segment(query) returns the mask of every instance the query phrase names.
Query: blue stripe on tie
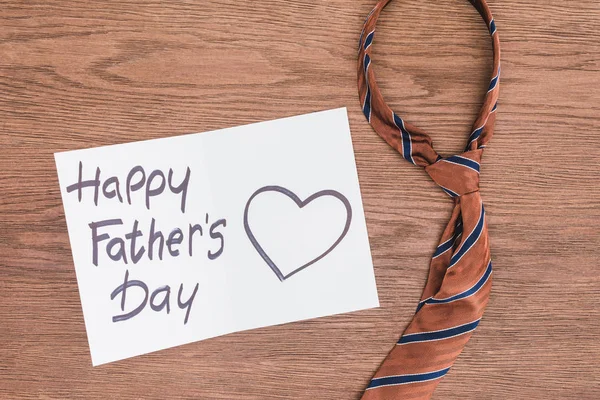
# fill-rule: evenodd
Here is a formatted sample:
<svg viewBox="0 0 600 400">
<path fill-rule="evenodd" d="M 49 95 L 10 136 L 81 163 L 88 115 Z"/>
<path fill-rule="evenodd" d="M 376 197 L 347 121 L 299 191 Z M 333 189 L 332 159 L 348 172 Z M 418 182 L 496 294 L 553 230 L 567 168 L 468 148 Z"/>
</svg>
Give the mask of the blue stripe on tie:
<svg viewBox="0 0 600 400">
<path fill-rule="evenodd" d="M 496 25 L 494 19 L 492 19 L 490 23 L 489 30 L 490 30 L 490 34 L 493 35 L 496 31 Z"/>
<path fill-rule="evenodd" d="M 435 258 L 439 256 L 447 251 L 452 248 L 454 243 L 458 236 L 462 234 L 462 222 L 458 221 L 455 227 L 455 231 L 451 238 L 439 245 L 436 250 L 432 257 L 433 258 Z"/>
<path fill-rule="evenodd" d="M 476 320 L 476 321 L 455 327 L 447 329 L 437 331 L 411 334 L 403 336 L 398 342 L 400 345 L 409 343 L 433 341 L 442 340 L 454 337 L 468 333 L 474 330 L 478 325 L 480 320 Z"/>
<path fill-rule="evenodd" d="M 366 76 L 367 74 L 369 65 L 370 65 L 371 60 L 369 55 L 367 54 L 365 54 L 364 61 L 364 71 Z"/>
<path fill-rule="evenodd" d="M 455 239 L 455 235 L 452 236 L 454 237 L 452 237 L 445 242 L 439 245 L 436 250 L 432 257 L 433 258 L 435 258 L 439 256 L 452 248 Z"/>
<path fill-rule="evenodd" d="M 373 40 L 375 31 L 372 31 L 372 32 L 368 34 L 365 40 L 364 47 L 365 50 L 371 45 Z"/>
<path fill-rule="evenodd" d="M 442 186 L 440 186 L 444 192 L 445 192 L 451 197 L 459 197 L 459 195 L 451 190 L 446 188 Z"/>
<path fill-rule="evenodd" d="M 457 156 L 452 156 L 445 159 L 443 160 L 452 163 L 461 165 L 474 170 L 479 173 L 480 171 L 480 164 L 476 162 L 465 157 Z"/>
<path fill-rule="evenodd" d="M 462 220 L 457 220 L 455 227 L 456 232 L 461 233 L 462 233 Z"/>
<path fill-rule="evenodd" d="M 366 26 L 367 25 L 363 25 L 363 27 L 361 31 L 361 33 L 359 37 L 358 50 L 360 51 L 362 43 L 362 39 L 363 40 L 366 27 Z M 365 20 L 365 24 L 366 24 L 366 18 Z"/>
<path fill-rule="evenodd" d="M 488 89 L 488 92 L 494 89 L 496 86 L 498 82 L 499 76 L 499 74 L 492 79 L 490 85 Z"/>
<path fill-rule="evenodd" d="M 371 114 L 371 95 L 370 88 L 367 88 L 367 92 L 365 98 L 365 103 L 363 107 L 363 112 L 367 120 L 370 122 Z"/>
<path fill-rule="evenodd" d="M 393 113 L 393 117 L 396 127 L 400 130 L 401 134 L 402 142 L 403 156 L 405 159 L 415 165 L 414 159 L 412 157 L 412 143 L 410 133 L 405 129 L 404 122 L 400 117 Z"/>
<path fill-rule="evenodd" d="M 483 126 L 473 131 L 469 138 L 469 144 L 478 139 L 481 135 L 485 126 L 485 123 Z"/>
<path fill-rule="evenodd" d="M 465 240 L 460 248 L 452 257 L 450 261 L 449 268 L 453 267 L 473 246 L 479 238 L 482 232 L 484 224 L 485 216 L 485 212 L 483 204 L 482 204 L 480 216 L 479 220 L 477 224 L 473 230 Z"/>
<path fill-rule="evenodd" d="M 459 294 L 443 299 L 439 299 L 431 298 L 426 301 L 425 300 L 425 304 L 442 304 L 449 303 L 470 297 L 479 291 L 487 281 L 492 273 L 492 262 L 490 261 L 488 265 L 486 270 L 483 275 L 476 284 L 467 290 Z"/>
<path fill-rule="evenodd" d="M 428 302 L 431 298 L 431 297 L 426 299 L 419 302 L 419 303 L 415 312 L 416 314 L 425 304 L 429 303 Z"/>
<path fill-rule="evenodd" d="M 412 374 L 392 376 L 377 378 L 372 379 L 370 383 L 367 388 L 367 390 L 379 387 L 399 385 L 412 383 L 429 381 L 441 378 L 448 372 L 450 368 L 446 368 L 444 369 L 432 372 L 417 374 Z"/>
<path fill-rule="evenodd" d="M 364 20 L 363 25 L 363 27 L 359 40 L 358 48 L 360 51 L 362 40 L 364 36 L 365 31 L 367 22 L 377 7 L 374 7 L 369 13 Z"/>
<path fill-rule="evenodd" d="M 365 79 L 367 87 L 367 90 L 363 107 L 363 112 L 368 122 L 370 122 L 371 116 L 371 93 L 369 85 L 368 76 L 368 70 L 371 60 L 369 55 L 365 53 L 364 60 L 364 65 Z"/>
<path fill-rule="evenodd" d="M 433 260 L 453 247 L 455 243 L 462 234 L 462 220 L 457 220 L 455 227 L 455 231 L 451 238 L 439 245 L 436 251 L 432 257 Z M 421 301 L 420 301 L 415 312 L 415 313 L 419 311 L 425 304 L 429 304 L 432 297 L 430 297 Z"/>
<path fill-rule="evenodd" d="M 497 109 L 498 105 L 497 101 L 494 106 L 491 111 L 491 112 L 495 112 Z"/>
</svg>

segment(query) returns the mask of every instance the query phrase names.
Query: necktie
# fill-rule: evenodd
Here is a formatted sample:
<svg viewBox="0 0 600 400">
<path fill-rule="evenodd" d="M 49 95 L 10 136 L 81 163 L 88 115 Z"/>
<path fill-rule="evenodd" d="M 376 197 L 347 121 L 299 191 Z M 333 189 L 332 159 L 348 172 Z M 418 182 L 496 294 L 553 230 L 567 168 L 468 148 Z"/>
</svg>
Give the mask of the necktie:
<svg viewBox="0 0 600 400">
<path fill-rule="evenodd" d="M 376 23 L 382 10 L 390 0 L 380 0 L 365 20 L 359 43 L 358 80 L 360 98 L 365 116 L 376 132 L 408 161 L 424 168 L 429 175 L 453 200 L 454 206 L 450 220 L 442 235 L 440 243 L 433 255 L 426 285 L 412 321 L 373 377 L 363 395 L 362 400 L 429 399 L 440 380 L 449 370 L 479 323 L 488 300 L 491 287 L 492 263 L 484 208 L 479 191 L 480 162 L 483 150 L 493 134 L 499 89 L 500 63 L 500 46 L 492 14 L 484 0 L 469 0 L 486 22 L 493 41 L 493 76 L 480 112 L 474 124 L 465 150 L 462 154 L 443 158 L 437 154 L 427 133 L 405 121 L 392 111 L 384 101 L 377 85 L 371 64 L 371 52 Z"/>
</svg>

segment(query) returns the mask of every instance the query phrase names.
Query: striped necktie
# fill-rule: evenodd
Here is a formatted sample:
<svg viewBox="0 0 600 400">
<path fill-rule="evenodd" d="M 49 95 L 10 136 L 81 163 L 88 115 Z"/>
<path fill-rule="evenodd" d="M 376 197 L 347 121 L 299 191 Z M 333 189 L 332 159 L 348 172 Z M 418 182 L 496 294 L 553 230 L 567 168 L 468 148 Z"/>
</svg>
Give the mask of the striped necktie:
<svg viewBox="0 0 600 400">
<path fill-rule="evenodd" d="M 499 89 L 500 63 L 499 39 L 491 12 L 484 0 L 469 0 L 486 22 L 493 41 L 493 76 L 480 112 L 475 122 L 465 150 L 462 154 L 443 158 L 437 154 L 427 133 L 405 121 L 392 111 L 384 101 L 377 85 L 371 64 L 371 52 L 376 23 L 382 10 L 390 0 L 380 0 L 365 20 L 359 43 L 358 80 L 360 98 L 365 116 L 376 132 L 408 161 L 424 168 L 433 180 L 453 199 L 454 207 L 450 220 L 442 235 L 440 243 L 432 257 L 428 279 L 414 317 L 365 390 L 362 400 L 405 399 L 429 399 L 440 380 L 449 370 L 479 323 L 489 298 L 492 269 L 488 233 L 484 209 L 479 190 L 480 162 L 483 150 L 493 134 Z"/>
</svg>

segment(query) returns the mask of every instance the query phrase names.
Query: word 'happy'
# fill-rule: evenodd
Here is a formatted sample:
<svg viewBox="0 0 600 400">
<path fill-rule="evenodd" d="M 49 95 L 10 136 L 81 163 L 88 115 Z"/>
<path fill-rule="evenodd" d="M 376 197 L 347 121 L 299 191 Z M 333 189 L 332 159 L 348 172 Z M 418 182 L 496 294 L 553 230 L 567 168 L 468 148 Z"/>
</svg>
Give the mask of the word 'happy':
<svg viewBox="0 0 600 400">
<path fill-rule="evenodd" d="M 143 166 L 135 166 L 129 172 L 126 178 L 125 191 L 127 198 L 127 204 L 132 205 L 131 193 L 145 188 L 145 200 L 146 208 L 150 210 L 150 199 L 155 196 L 159 196 L 164 192 L 167 182 L 165 175 L 161 170 L 153 170 L 147 178 Z M 94 179 L 87 180 L 83 181 L 83 163 L 79 161 L 79 177 L 77 182 L 67 187 L 67 192 L 70 193 L 76 190 L 78 191 L 78 201 L 82 202 L 82 189 L 89 187 L 94 187 L 94 203 L 97 207 L 100 193 L 107 199 L 112 199 L 116 197 L 120 203 L 124 202 L 121 190 L 119 178 L 113 175 L 100 184 L 101 170 L 97 166 Z M 174 194 L 181 194 L 181 212 L 185 213 L 186 200 L 191 172 L 190 168 L 188 167 L 184 178 L 179 185 L 173 187 L 173 170 L 170 169 L 168 175 L 168 186 L 170 191 Z M 158 185 L 153 187 L 154 180 L 157 180 Z"/>
</svg>

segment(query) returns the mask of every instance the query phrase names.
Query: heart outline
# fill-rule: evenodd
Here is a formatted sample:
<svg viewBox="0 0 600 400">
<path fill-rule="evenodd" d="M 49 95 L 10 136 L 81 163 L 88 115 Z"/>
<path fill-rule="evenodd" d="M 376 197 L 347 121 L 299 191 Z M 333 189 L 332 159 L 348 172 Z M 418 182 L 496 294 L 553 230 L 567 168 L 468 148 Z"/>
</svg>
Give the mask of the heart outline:
<svg viewBox="0 0 600 400">
<path fill-rule="evenodd" d="M 250 241 L 255 249 L 279 279 L 282 282 L 320 260 L 326 256 L 337 247 L 347 234 L 351 224 L 352 218 L 352 208 L 347 198 L 339 192 L 334 190 L 324 190 L 317 192 L 302 200 L 294 193 L 288 189 L 275 185 L 270 185 L 259 188 L 252 194 L 246 204 L 244 212 L 244 229 Z M 341 201 L 346 210 L 346 222 L 343 231 L 336 241 L 324 252 L 320 255 L 296 269 L 285 275 L 281 271 L 266 253 L 253 234 L 248 222 L 248 213 L 250 205 L 253 199 L 260 194 L 269 191 L 277 192 L 285 195 L 293 201 L 301 209 L 318 198 L 326 196 L 331 196 L 336 198 Z"/>
</svg>

